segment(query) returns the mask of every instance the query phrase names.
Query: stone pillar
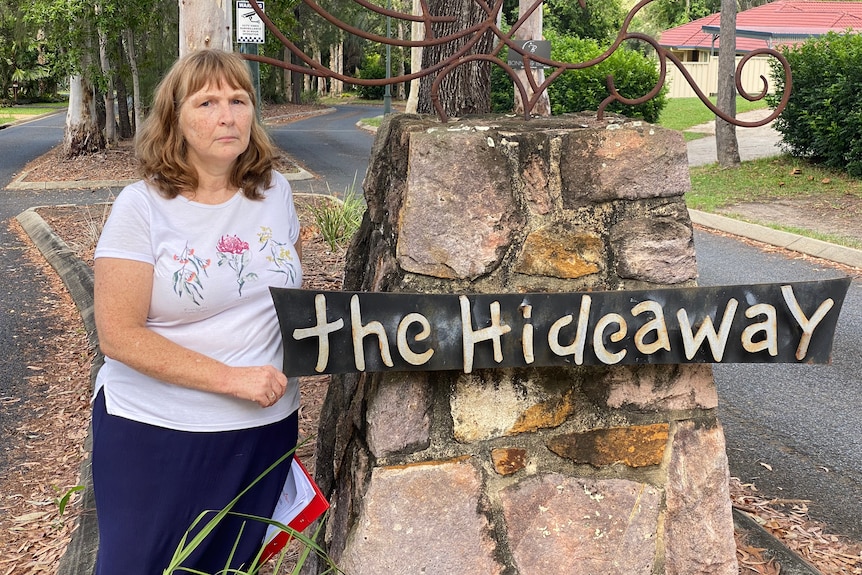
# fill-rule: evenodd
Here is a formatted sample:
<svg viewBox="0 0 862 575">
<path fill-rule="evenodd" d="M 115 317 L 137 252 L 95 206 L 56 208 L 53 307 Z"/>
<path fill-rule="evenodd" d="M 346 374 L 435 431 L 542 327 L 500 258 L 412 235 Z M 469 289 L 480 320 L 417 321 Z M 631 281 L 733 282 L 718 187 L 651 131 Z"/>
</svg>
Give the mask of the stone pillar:
<svg viewBox="0 0 862 575">
<path fill-rule="evenodd" d="M 709 365 L 663 365 L 628 367 L 521 368 L 459 372 L 356 374 L 334 377 L 321 417 L 317 459 L 318 481 L 332 496 L 333 507 L 326 530 L 328 552 L 348 575 L 395 573 L 546 575 L 550 573 L 589 574 L 737 574 L 723 432 L 716 418 L 717 395 Z M 486 117 L 447 123 L 411 115 L 392 115 L 380 127 L 364 185 L 369 212 L 349 252 L 344 288 L 348 290 L 435 293 L 493 293 L 637 289 L 694 285 L 697 276 L 691 224 L 683 197 L 690 186 L 685 144 L 680 134 L 641 122 L 580 116 L 532 120 Z"/>
</svg>

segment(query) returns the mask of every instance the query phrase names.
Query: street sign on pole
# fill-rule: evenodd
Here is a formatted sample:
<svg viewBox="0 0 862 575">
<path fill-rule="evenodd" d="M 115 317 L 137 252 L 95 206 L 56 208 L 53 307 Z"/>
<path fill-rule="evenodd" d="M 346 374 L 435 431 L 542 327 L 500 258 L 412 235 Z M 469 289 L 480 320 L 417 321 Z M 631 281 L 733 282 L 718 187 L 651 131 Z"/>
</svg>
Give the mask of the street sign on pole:
<svg viewBox="0 0 862 575">
<path fill-rule="evenodd" d="M 236 7 L 235 27 L 236 31 L 236 42 L 241 44 L 246 43 L 257 44 L 261 44 L 265 43 L 265 27 L 264 23 L 260 18 L 248 0 L 236 0 Z M 264 9 L 264 2 L 259 0 L 258 4 L 263 11 Z"/>
</svg>

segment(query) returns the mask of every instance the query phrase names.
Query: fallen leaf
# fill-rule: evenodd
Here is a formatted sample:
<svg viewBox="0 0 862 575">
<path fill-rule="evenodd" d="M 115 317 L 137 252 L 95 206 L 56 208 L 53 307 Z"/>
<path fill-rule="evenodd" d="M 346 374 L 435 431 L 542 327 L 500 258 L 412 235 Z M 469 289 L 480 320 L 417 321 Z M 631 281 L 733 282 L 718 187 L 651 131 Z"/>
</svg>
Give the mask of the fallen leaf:
<svg viewBox="0 0 862 575">
<path fill-rule="evenodd" d="M 47 512 L 31 512 L 14 518 L 13 521 L 22 524 L 31 522 L 42 519 L 48 516 L 50 514 Z"/>
<path fill-rule="evenodd" d="M 772 466 L 766 463 L 762 462 L 760 462 L 760 465 L 770 471 L 774 471 L 773 470 Z"/>
</svg>

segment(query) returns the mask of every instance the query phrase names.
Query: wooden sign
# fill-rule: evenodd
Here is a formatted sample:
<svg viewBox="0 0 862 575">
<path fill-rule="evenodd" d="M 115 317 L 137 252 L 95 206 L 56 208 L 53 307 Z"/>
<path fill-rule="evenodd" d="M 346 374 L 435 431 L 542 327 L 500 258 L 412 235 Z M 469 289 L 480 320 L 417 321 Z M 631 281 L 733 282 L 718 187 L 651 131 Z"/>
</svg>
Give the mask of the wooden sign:
<svg viewBox="0 0 862 575">
<path fill-rule="evenodd" d="M 475 369 L 534 366 L 616 365 L 699 363 L 829 363 L 836 322 L 850 282 L 849 277 L 822 281 L 732 286 L 597 292 L 505 294 L 433 294 L 342 292 L 271 288 L 284 342 L 284 372 L 290 376 L 351 372 L 459 370 L 468 373 Z"/>
</svg>

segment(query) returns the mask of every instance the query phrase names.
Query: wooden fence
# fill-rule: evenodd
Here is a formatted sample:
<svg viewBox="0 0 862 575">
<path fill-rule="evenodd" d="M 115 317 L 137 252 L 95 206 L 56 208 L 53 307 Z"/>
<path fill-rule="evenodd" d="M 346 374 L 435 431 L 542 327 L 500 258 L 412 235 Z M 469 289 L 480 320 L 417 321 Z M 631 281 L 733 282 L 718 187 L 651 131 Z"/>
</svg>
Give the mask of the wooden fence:
<svg viewBox="0 0 862 575">
<path fill-rule="evenodd" d="M 742 82 L 745 89 L 751 94 L 759 94 L 763 87 L 761 76 L 765 77 L 769 85 L 769 93 L 774 92 L 774 83 L 771 77 L 770 59 L 766 57 L 754 57 L 748 61 L 743 69 Z M 684 62 L 683 64 L 701 91 L 710 96 L 715 95 L 717 91 L 718 75 L 718 56 L 712 56 L 705 62 Z M 678 68 L 672 63 L 668 62 L 666 84 L 669 89 L 668 98 L 696 97 L 696 94 Z M 736 57 L 737 65 L 741 58 Z"/>
</svg>

